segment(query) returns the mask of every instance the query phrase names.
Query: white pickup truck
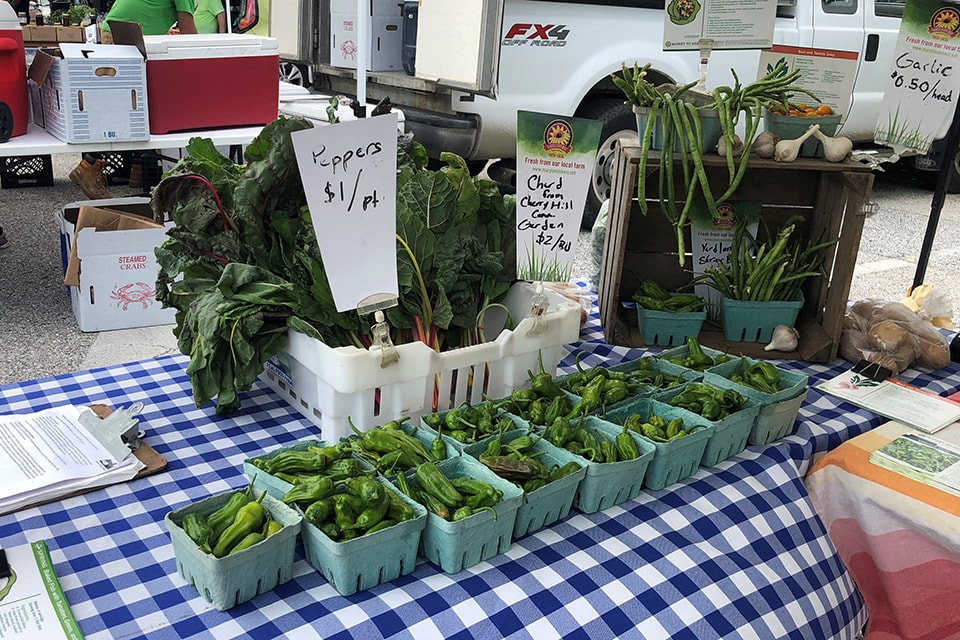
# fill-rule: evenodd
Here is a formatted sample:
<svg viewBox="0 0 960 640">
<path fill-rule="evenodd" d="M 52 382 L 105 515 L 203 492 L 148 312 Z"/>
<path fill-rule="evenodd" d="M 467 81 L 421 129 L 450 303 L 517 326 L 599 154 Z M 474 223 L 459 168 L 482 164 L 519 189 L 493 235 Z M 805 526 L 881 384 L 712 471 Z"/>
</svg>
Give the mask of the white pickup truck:
<svg viewBox="0 0 960 640">
<path fill-rule="evenodd" d="M 442 151 L 451 151 L 480 166 L 492 159 L 500 160 L 488 170 L 495 179 L 506 180 L 516 149 L 517 110 L 525 110 L 593 118 L 603 122 L 603 133 L 583 223 L 590 225 L 600 204 L 609 194 L 611 165 L 617 137 L 636 136 L 636 118 L 609 77 L 625 63 L 651 63 L 651 77 L 656 81 L 684 83 L 698 78 L 700 57 L 697 51 L 663 51 L 663 0 L 425 0 L 398 2 L 398 9 L 407 11 L 404 28 L 417 27 L 415 75 L 400 71 L 367 73 L 366 91 L 369 102 L 387 97 L 404 112 L 406 127 L 434 158 Z M 858 67 L 852 99 L 840 132 L 858 143 L 872 142 L 887 76 L 892 65 L 904 0 L 778 0 L 774 42 L 778 44 L 859 52 Z M 318 93 L 356 94 L 356 72 L 329 65 L 329 42 L 324 43 L 325 0 L 304 0 L 295 38 L 278 37 L 288 71 L 309 79 Z M 757 76 L 759 50 L 715 50 L 710 57 L 706 87 L 731 84 L 731 67 L 747 82 Z M 277 36 L 290 26 L 279 24 L 285 15 L 274 10 L 270 32 Z"/>
</svg>

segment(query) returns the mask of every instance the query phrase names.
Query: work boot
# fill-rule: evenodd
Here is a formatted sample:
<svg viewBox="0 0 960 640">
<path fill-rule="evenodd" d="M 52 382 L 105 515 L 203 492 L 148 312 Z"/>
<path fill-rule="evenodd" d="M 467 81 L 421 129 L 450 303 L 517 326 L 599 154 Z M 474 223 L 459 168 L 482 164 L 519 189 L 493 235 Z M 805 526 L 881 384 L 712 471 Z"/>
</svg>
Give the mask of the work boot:
<svg viewBox="0 0 960 640">
<path fill-rule="evenodd" d="M 69 179 L 75 184 L 79 186 L 86 197 L 90 199 L 109 199 L 111 196 L 106 184 L 103 168 L 105 160 L 101 158 L 94 158 L 87 154 L 83 154 L 81 161 L 69 174 Z"/>
</svg>

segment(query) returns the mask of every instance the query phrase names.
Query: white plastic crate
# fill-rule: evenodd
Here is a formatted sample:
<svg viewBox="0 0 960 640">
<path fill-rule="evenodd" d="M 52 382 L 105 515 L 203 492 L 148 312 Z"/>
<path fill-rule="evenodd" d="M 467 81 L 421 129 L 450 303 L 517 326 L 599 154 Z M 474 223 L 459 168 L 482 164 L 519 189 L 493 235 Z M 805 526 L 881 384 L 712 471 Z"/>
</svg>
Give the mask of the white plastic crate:
<svg viewBox="0 0 960 640">
<path fill-rule="evenodd" d="M 517 328 L 504 331 L 504 312 L 498 308 L 488 309 L 484 320 L 488 342 L 439 354 L 421 342 L 398 345 L 399 363 L 382 369 L 380 349 L 364 350 L 353 347 L 332 348 L 299 332 L 290 331 L 288 348 L 267 363 L 260 379 L 289 401 L 301 414 L 320 427 L 325 440 L 334 442 L 352 433 L 347 422 L 348 417 L 362 430 L 398 417 L 409 416 L 416 423 L 424 413 L 446 410 L 464 401 L 481 402 L 484 394 L 496 398 L 507 396 L 514 389 L 529 386 L 528 370 L 539 371 L 538 357 L 542 354 L 544 369 L 553 375 L 563 355 L 563 345 L 576 341 L 580 331 L 580 305 L 550 291 L 544 292 L 549 302 L 545 330 L 535 336 L 526 335 L 535 323 L 529 316 L 535 285 L 521 281 L 512 287 L 504 301 Z"/>
</svg>

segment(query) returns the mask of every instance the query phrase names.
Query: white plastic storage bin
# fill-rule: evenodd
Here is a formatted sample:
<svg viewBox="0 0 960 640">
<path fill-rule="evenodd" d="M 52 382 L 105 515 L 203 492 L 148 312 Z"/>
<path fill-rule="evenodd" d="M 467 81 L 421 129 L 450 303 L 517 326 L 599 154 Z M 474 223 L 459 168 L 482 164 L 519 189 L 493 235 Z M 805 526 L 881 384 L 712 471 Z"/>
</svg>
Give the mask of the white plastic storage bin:
<svg viewBox="0 0 960 640">
<path fill-rule="evenodd" d="M 539 355 L 547 372 L 553 374 L 563 355 L 563 345 L 579 339 L 581 306 L 553 292 L 545 291 L 549 304 L 544 332 L 534 335 L 526 335 L 536 322 L 529 316 L 535 286 L 526 282 L 514 284 L 504 302 L 516 324 L 516 329 L 497 332 L 505 324 L 502 310 L 493 307 L 484 315 L 488 342 L 439 354 L 421 342 L 398 345 L 399 363 L 382 369 L 380 350 L 364 350 L 353 347 L 332 348 L 303 334 L 290 331 L 288 348 L 267 363 L 260 379 L 284 397 L 303 415 L 321 428 L 323 439 L 334 442 L 352 433 L 347 422 L 348 416 L 361 430 L 401 416 L 410 416 L 415 423 L 425 414 L 435 410 L 442 411 L 466 401 L 481 402 L 484 394 L 496 398 L 507 396 L 515 389 L 529 386 L 528 370 L 539 371 Z M 434 408 L 435 384 L 437 404 Z"/>
</svg>

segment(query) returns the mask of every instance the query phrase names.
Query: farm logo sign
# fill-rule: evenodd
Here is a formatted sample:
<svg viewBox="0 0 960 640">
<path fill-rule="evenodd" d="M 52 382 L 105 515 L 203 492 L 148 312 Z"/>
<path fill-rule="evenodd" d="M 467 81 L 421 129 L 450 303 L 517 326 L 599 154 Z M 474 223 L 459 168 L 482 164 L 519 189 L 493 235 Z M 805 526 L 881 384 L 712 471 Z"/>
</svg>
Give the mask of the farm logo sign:
<svg viewBox="0 0 960 640">
<path fill-rule="evenodd" d="M 562 47 L 567 44 L 566 40 L 570 32 L 566 25 L 562 25 L 526 23 L 514 23 L 507 31 L 501 46 L 545 46 Z"/>
<path fill-rule="evenodd" d="M 535 112 L 519 111 L 517 132 L 517 274 L 521 280 L 563 282 L 569 281 L 587 192 L 590 184 L 601 128 L 599 121 L 580 118 L 569 118 Z"/>
</svg>

